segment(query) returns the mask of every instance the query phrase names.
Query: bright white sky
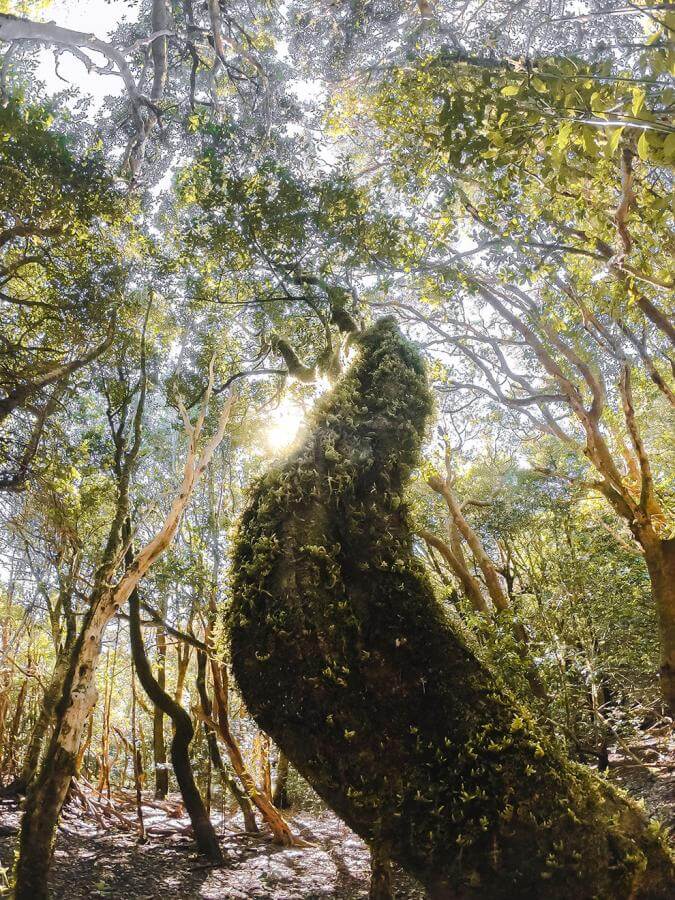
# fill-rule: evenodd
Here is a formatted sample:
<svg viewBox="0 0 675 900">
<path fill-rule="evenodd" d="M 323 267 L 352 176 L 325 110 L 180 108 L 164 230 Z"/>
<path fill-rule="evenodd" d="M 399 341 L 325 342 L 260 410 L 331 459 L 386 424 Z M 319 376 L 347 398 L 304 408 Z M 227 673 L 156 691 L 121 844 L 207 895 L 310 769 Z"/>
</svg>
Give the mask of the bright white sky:
<svg viewBox="0 0 675 900">
<path fill-rule="evenodd" d="M 44 21 L 52 21 L 63 27 L 94 34 L 98 37 L 105 40 L 125 18 L 132 18 L 135 14 L 135 9 L 126 3 L 115 0 L 108 2 L 104 0 L 52 0 L 51 4 L 36 17 Z M 60 78 L 56 75 L 53 51 L 44 47 L 39 53 L 39 64 L 36 75 L 45 84 L 49 93 L 56 93 L 68 87 L 67 82 L 75 86 L 84 94 L 90 95 L 94 101 L 92 111 L 96 111 L 107 95 L 122 93 L 122 80 L 114 74 L 101 75 L 94 72 L 88 73 L 83 64 L 72 55 L 65 53 L 60 56 L 58 64 Z M 94 62 L 105 64 L 105 60 L 95 54 L 89 54 Z"/>
<path fill-rule="evenodd" d="M 115 0 L 108 2 L 101 0 L 52 0 L 51 4 L 39 17 L 46 21 L 53 21 L 60 25 L 80 31 L 93 32 L 99 37 L 105 38 L 123 19 L 128 12 L 134 14 L 133 5 Z"/>
<path fill-rule="evenodd" d="M 49 6 L 36 17 L 74 30 L 92 33 L 105 41 L 125 19 L 135 21 L 138 3 L 130 4 L 121 0 L 52 0 Z M 69 83 L 77 87 L 82 95 L 89 95 L 93 101 L 89 113 L 94 117 L 106 96 L 120 94 L 123 89 L 121 79 L 114 74 L 101 75 L 94 72 L 88 73 L 82 63 L 71 54 L 65 52 L 59 57 L 58 70 L 60 77 L 56 74 L 52 49 L 44 48 L 38 52 L 39 64 L 35 74 L 46 86 L 48 93 L 55 94 L 67 88 Z M 325 95 L 324 86 L 317 81 L 298 80 L 288 85 L 299 100 L 310 103 L 322 100 Z M 277 47 L 279 59 L 288 59 L 288 43 L 282 40 Z M 87 50 L 94 62 L 104 65 L 107 61 Z M 20 3 L 10 3 L 10 11 L 21 15 Z M 334 163 L 332 155 L 327 163 Z"/>
</svg>

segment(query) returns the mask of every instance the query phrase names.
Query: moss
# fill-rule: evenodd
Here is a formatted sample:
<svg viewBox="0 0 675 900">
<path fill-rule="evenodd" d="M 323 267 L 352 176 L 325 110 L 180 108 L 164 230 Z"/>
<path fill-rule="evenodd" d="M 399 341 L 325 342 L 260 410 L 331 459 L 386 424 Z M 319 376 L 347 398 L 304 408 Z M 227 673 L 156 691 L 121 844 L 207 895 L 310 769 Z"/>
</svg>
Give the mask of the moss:
<svg viewBox="0 0 675 900">
<path fill-rule="evenodd" d="M 667 854 L 637 809 L 589 772 L 567 761 L 478 659 L 443 613 L 421 563 L 415 558 L 403 489 L 417 458 L 433 405 L 420 356 L 390 319 L 384 319 L 355 339 L 361 350 L 351 369 L 316 408 L 304 444 L 285 462 L 267 473 L 252 489 L 250 502 L 240 524 L 233 563 L 233 601 L 228 617 L 234 673 L 250 711 L 322 797 L 359 834 L 417 876 L 435 897 L 574 897 L 664 897 L 670 894 L 672 867 Z"/>
</svg>

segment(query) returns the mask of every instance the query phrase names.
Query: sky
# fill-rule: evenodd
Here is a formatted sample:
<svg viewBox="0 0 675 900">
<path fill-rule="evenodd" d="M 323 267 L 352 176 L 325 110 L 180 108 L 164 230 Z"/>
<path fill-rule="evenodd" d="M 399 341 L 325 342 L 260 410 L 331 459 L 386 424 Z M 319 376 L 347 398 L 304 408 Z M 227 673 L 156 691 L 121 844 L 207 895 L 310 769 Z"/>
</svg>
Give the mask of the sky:
<svg viewBox="0 0 675 900">
<path fill-rule="evenodd" d="M 91 33 L 104 40 L 114 31 L 126 16 L 133 18 L 135 9 L 118 0 L 107 1 L 99 0 L 54 0 L 37 18 L 43 21 L 52 21 L 60 26 Z M 49 93 L 56 93 L 68 87 L 62 78 L 76 86 L 82 93 L 90 95 L 93 101 L 92 110 L 94 114 L 106 96 L 122 92 L 122 80 L 114 74 L 102 75 L 93 72 L 87 73 L 83 63 L 67 52 L 61 55 L 58 64 L 59 78 L 55 71 L 54 54 L 48 47 L 39 52 L 40 61 L 36 75 L 45 84 Z M 104 64 L 105 60 L 96 54 L 90 53 L 96 63 Z"/>
<path fill-rule="evenodd" d="M 56 68 L 53 51 L 46 47 L 38 51 L 39 64 L 35 75 L 44 83 L 49 94 L 55 94 L 67 88 L 69 83 L 77 87 L 81 95 L 88 95 L 92 101 L 89 111 L 90 120 L 95 118 L 106 96 L 121 94 L 123 89 L 122 80 L 113 73 L 105 75 L 87 71 L 82 62 L 66 52 L 59 56 Z M 53 0 L 46 8 L 34 18 L 78 31 L 93 33 L 100 39 L 106 40 L 125 19 L 135 21 L 138 4 L 130 4 L 121 0 Z M 299 79 L 289 83 L 288 87 L 302 101 L 310 103 L 324 99 L 325 87 L 318 81 Z M 288 45 L 286 41 L 280 41 L 277 46 L 277 53 L 280 59 L 288 59 Z M 106 59 L 87 50 L 94 63 L 105 65 Z M 21 15 L 20 2 L 10 3 L 10 11 Z M 325 161 L 328 166 L 335 162 L 334 154 L 326 151 L 328 157 Z"/>
</svg>

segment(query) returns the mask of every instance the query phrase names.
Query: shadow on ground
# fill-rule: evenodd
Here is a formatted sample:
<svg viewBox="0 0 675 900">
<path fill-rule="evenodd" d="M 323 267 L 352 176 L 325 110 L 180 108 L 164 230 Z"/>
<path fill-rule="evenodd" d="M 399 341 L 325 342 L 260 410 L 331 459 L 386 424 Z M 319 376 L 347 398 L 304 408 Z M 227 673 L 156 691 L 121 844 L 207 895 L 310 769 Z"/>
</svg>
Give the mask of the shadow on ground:
<svg viewBox="0 0 675 900">
<path fill-rule="evenodd" d="M 177 898 L 199 898 L 205 900 L 310 900 L 321 898 L 340 900 L 361 900 L 369 895 L 369 855 L 364 843 L 331 813 L 289 815 L 295 831 L 313 845 L 305 848 L 280 848 L 267 839 L 252 837 L 241 832 L 236 818 L 229 819 L 217 828 L 226 862 L 220 869 L 209 866 L 195 853 L 192 840 L 184 835 L 154 836 L 140 846 L 132 833 L 116 829 L 102 830 L 81 816 L 77 807 L 71 807 L 64 815 L 56 846 L 51 887 L 54 900 L 84 900 L 88 898 L 114 898 L 120 900 L 173 900 Z M 0 801 L 0 862 L 8 868 L 13 858 L 20 812 L 15 801 Z M 403 873 L 396 872 L 397 899 L 422 900 L 425 892 Z"/>
</svg>

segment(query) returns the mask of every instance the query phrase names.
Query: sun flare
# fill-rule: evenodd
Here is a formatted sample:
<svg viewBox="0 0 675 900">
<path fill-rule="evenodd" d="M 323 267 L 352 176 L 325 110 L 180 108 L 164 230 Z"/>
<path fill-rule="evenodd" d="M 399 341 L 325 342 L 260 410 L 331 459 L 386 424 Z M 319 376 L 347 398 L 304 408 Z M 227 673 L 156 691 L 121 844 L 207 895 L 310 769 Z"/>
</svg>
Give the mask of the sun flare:
<svg viewBox="0 0 675 900">
<path fill-rule="evenodd" d="M 278 454 L 284 451 L 293 443 L 304 420 L 305 410 L 291 399 L 285 398 L 276 409 L 270 411 L 266 433 L 266 444 L 270 453 Z"/>
</svg>

